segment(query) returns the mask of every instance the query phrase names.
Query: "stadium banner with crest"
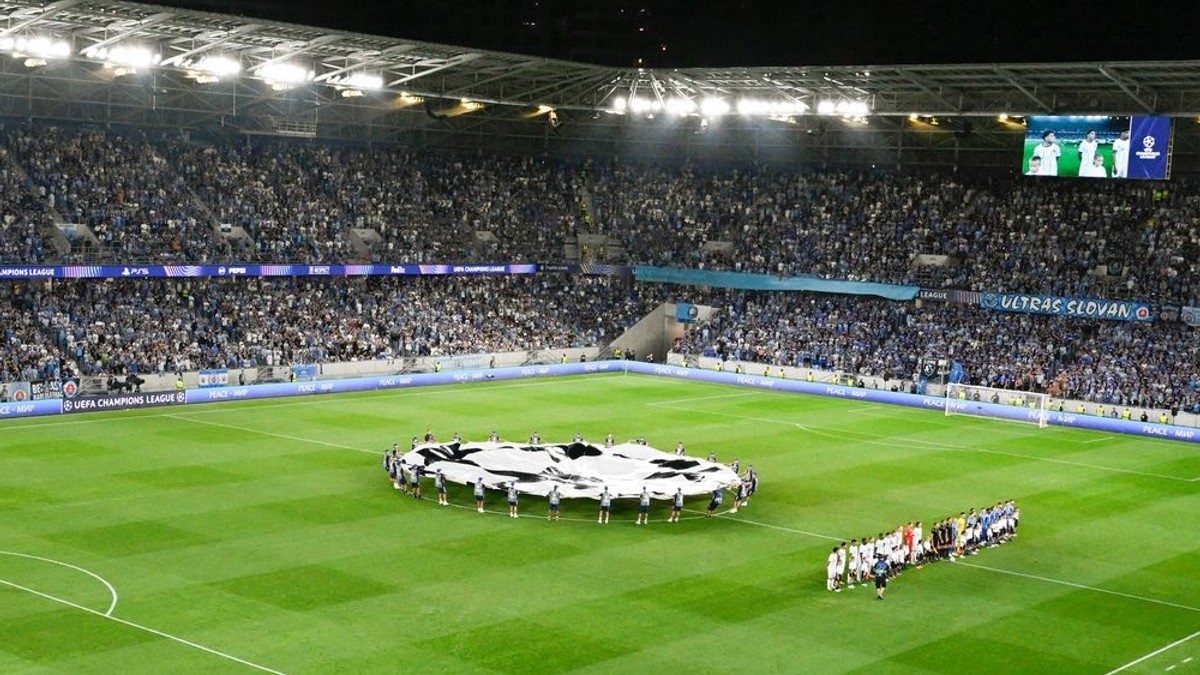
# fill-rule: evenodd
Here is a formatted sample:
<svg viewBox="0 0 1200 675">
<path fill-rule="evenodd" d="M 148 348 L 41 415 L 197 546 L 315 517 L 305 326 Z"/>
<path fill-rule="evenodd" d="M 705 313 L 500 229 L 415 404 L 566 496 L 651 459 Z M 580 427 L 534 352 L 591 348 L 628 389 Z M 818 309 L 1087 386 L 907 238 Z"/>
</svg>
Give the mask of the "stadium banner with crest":
<svg viewBox="0 0 1200 675">
<path fill-rule="evenodd" d="M 1179 320 L 1189 326 L 1196 327 L 1200 326 L 1200 307 L 1195 307 L 1185 306 L 1180 309 Z"/>
<path fill-rule="evenodd" d="M 1064 316 L 1078 318 L 1124 321 L 1149 322 L 1155 320 L 1149 305 L 1137 302 L 1026 294 L 983 292 L 981 296 L 980 305 L 987 309 L 1000 311 Z"/>
<path fill-rule="evenodd" d="M 23 402 L 33 400 L 33 394 L 31 382 L 21 381 L 19 382 L 10 382 L 0 385 L 0 392 L 4 392 L 4 396 L 0 396 L 0 402 Z"/>
<path fill-rule="evenodd" d="M 229 386 L 229 373 L 228 369 L 206 369 L 198 371 L 198 385 L 200 388 L 221 387 Z"/>
<path fill-rule="evenodd" d="M 71 377 L 67 378 L 63 378 L 61 382 L 61 393 L 63 398 L 72 399 L 76 397 L 80 392 L 80 379 L 77 377 Z"/>
</svg>

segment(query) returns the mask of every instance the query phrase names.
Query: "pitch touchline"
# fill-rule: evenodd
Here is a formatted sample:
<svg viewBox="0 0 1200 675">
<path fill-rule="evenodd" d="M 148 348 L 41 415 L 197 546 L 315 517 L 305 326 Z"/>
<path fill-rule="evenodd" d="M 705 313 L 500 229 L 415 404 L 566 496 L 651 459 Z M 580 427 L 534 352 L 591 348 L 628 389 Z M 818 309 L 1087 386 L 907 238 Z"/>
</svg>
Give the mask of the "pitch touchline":
<svg viewBox="0 0 1200 675">
<path fill-rule="evenodd" d="M 1200 480 L 1147 472 L 1040 457 L 984 448 L 971 448 L 928 440 L 912 439 L 905 442 L 923 449 L 934 450 L 942 449 L 963 452 L 974 452 L 999 455 L 1025 459 L 1112 472 L 1184 482 L 1196 482 Z M 790 421 L 679 407 L 660 404 L 660 407 L 699 414 L 741 419 L 752 421 L 793 426 L 808 433 L 845 440 L 843 435 L 836 434 Z M 896 448 L 894 444 L 883 441 L 877 438 L 858 438 L 857 442 Z"/>
<path fill-rule="evenodd" d="M 273 669 L 191 641 L 162 631 L 104 613 L 55 596 L 2 579 L 0 579 L 0 585 L 8 586 L 81 611 L 177 642 L 185 645 L 247 666 L 262 671 L 279 675 L 286 674 Z"/>
<path fill-rule="evenodd" d="M 0 555 L 5 555 L 35 560 L 52 564 L 77 571 L 87 575 L 97 580 L 107 588 L 111 597 L 111 602 L 108 608 L 103 614 L 110 617 L 118 604 L 118 594 L 115 588 L 109 582 L 99 575 L 84 568 L 68 563 L 50 558 L 10 551 L 0 551 Z"/>
<path fill-rule="evenodd" d="M 1150 653 L 1126 664 L 1108 672 L 1104 675 L 1112 675 L 1119 673 L 1191 640 L 1200 636 L 1200 630 Z M 1185 664 L 1193 659 L 1190 657 L 1184 660 Z M 1172 670 L 1176 666 L 1171 666 L 1167 670 Z"/>
<path fill-rule="evenodd" d="M 199 404 L 205 407 L 201 410 L 189 410 L 187 414 L 208 414 L 226 412 L 251 411 L 268 408 L 314 405 L 327 405 L 332 403 L 357 402 L 363 400 L 363 397 L 346 397 L 342 395 L 317 395 L 315 399 L 310 395 L 303 400 L 234 407 L 232 402 L 218 402 Z M 47 427 L 65 426 L 161 417 L 169 417 L 173 413 L 147 413 L 149 414 L 114 416 L 98 416 L 81 419 L 9 426 L 0 424 L 1 430 L 14 430 Z M 342 394 L 359 393 L 374 393 L 378 395 L 366 398 L 392 398 L 407 395 L 436 395 L 462 392 L 462 388 L 449 389 L 445 387 L 463 384 L 487 384 L 474 382 L 472 383 L 453 383 L 446 385 L 433 385 L 433 389 L 419 388 L 407 388 L 395 391 L 379 390 L 372 392 L 343 392 Z M 479 391 L 501 389 L 522 388 L 534 386 L 544 386 L 572 381 L 560 379 L 548 379 L 529 382 L 506 384 L 499 384 L 481 389 Z M 615 374 L 599 373 L 592 377 L 616 376 Z"/>
</svg>

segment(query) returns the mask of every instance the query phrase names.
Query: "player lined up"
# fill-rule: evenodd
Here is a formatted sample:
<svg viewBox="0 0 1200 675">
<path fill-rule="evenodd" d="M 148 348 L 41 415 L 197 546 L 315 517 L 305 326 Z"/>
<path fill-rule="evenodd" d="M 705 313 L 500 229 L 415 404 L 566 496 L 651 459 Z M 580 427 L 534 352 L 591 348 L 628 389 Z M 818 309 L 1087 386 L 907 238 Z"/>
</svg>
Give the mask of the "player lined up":
<svg viewBox="0 0 1200 675">
<path fill-rule="evenodd" d="M 1019 509 L 1012 499 L 990 506 L 963 512 L 937 521 L 926 532 L 921 521 L 911 522 L 876 536 L 850 540 L 834 547 L 827 559 L 827 591 L 840 592 L 843 587 L 853 588 L 874 578 L 877 561 L 885 561 L 887 577 L 896 576 L 908 567 L 975 554 L 983 547 L 994 547 L 1015 537 L 1019 521 Z M 885 585 L 877 587 L 879 598 Z"/>
</svg>

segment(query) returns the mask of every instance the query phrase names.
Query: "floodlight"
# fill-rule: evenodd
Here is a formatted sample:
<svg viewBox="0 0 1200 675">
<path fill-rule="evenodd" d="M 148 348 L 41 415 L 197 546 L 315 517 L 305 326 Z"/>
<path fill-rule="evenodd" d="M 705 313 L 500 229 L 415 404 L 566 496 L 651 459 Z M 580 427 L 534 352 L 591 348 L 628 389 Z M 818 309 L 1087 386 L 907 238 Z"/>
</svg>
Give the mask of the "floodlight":
<svg viewBox="0 0 1200 675">
<path fill-rule="evenodd" d="M 340 83 L 348 85 L 360 90 L 377 90 L 383 88 L 383 77 L 378 74 L 374 74 L 363 72 L 357 72 L 343 79 Z"/>
<path fill-rule="evenodd" d="M 682 116 L 694 112 L 696 108 L 696 104 L 689 99 L 680 97 L 668 99 L 665 106 L 667 112 L 676 115 Z"/>
<path fill-rule="evenodd" d="M 234 75 L 238 74 L 242 68 L 241 64 L 237 60 L 227 57 L 214 55 L 204 57 L 190 66 L 194 70 L 219 77 Z"/>
<path fill-rule="evenodd" d="M 278 62 L 276 63 L 269 63 L 255 70 L 256 75 L 272 83 L 280 85 L 295 85 L 310 81 L 314 75 L 313 71 L 294 63 Z"/>
<path fill-rule="evenodd" d="M 717 98 L 706 98 L 701 104 L 700 108 L 702 113 L 707 117 L 713 117 L 723 115 L 729 112 L 730 108 L 730 104 L 725 100 Z"/>
<path fill-rule="evenodd" d="M 84 56 L 91 59 L 102 61 L 108 66 L 121 69 L 128 68 L 148 68 L 156 64 L 162 59 L 148 47 L 135 45 L 116 45 L 112 47 L 88 48 L 83 51 Z"/>
<path fill-rule="evenodd" d="M 818 114 L 823 115 L 831 115 L 836 113 L 837 106 L 832 100 L 823 100 L 818 103 L 817 110 Z"/>
</svg>

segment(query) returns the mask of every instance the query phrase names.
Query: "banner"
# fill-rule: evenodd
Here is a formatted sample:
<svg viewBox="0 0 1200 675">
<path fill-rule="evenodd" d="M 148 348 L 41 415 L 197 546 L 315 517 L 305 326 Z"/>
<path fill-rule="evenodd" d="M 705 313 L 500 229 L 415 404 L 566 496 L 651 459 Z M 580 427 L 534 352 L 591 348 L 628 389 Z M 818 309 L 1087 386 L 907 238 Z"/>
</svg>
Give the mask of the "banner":
<svg viewBox="0 0 1200 675">
<path fill-rule="evenodd" d="M 35 400 L 45 400 L 49 399 L 62 398 L 62 381 L 54 379 L 52 380 L 44 380 L 34 381 L 30 383 L 32 388 L 32 398 Z"/>
<path fill-rule="evenodd" d="M 959 304 L 980 304 L 981 297 L 981 293 L 977 291 L 971 291 L 952 289 L 930 289 L 922 288 L 919 292 L 918 298 L 924 300 L 947 302 Z"/>
<path fill-rule="evenodd" d="M 537 264 L 432 265 L 393 265 L 373 264 L 351 265 L 306 265 L 290 264 L 236 265 L 157 265 L 133 266 L 0 266 L 0 279 L 129 278 L 180 278 L 310 276 L 409 276 L 494 274 L 501 275 L 532 274 L 538 271 Z"/>
<path fill-rule="evenodd" d="M 294 365 L 290 367 L 290 370 L 297 380 L 315 380 L 319 374 L 319 366 L 312 364 L 306 365 Z"/>
<path fill-rule="evenodd" d="M 649 266 L 639 266 L 634 270 L 637 281 L 765 291 L 802 291 L 849 295 L 870 295 L 892 300 L 914 300 L 918 295 L 920 287 L 880 283 L 827 280 L 811 277 L 782 277 L 760 274 L 669 268 Z"/>
<path fill-rule="evenodd" d="M 1108 320 L 1153 322 L 1153 316 L 1149 306 L 1143 303 L 1066 297 L 984 292 L 980 304 L 985 308 L 1000 311 L 1042 314 Z"/>
<path fill-rule="evenodd" d="M 1184 323 L 1193 327 L 1200 326 L 1200 308 L 1184 306 L 1181 310 L 1179 319 Z"/>
<path fill-rule="evenodd" d="M 1134 116 L 1132 120 L 1130 130 L 1130 155 L 1128 161 L 1128 178 L 1169 179 L 1169 164 L 1171 123 L 1170 117 L 1154 117 Z"/>
<path fill-rule="evenodd" d="M 198 371 L 198 386 L 201 388 L 218 387 L 224 387 L 229 385 L 229 373 L 228 369 L 209 369 Z"/>
<path fill-rule="evenodd" d="M 174 392 L 138 393 L 69 399 L 62 400 L 62 413 L 71 413 L 119 410 L 175 405 L 183 405 L 186 401 L 186 394 L 183 390 Z"/>
<path fill-rule="evenodd" d="M 0 386 L 0 402 L 23 402 L 33 400 L 33 395 L 31 383 L 27 382 L 10 382 Z"/>
<path fill-rule="evenodd" d="M 61 390 L 63 398 L 75 398 L 80 392 L 80 381 L 78 377 L 72 377 L 70 378 L 64 378 L 61 383 Z"/>
</svg>

